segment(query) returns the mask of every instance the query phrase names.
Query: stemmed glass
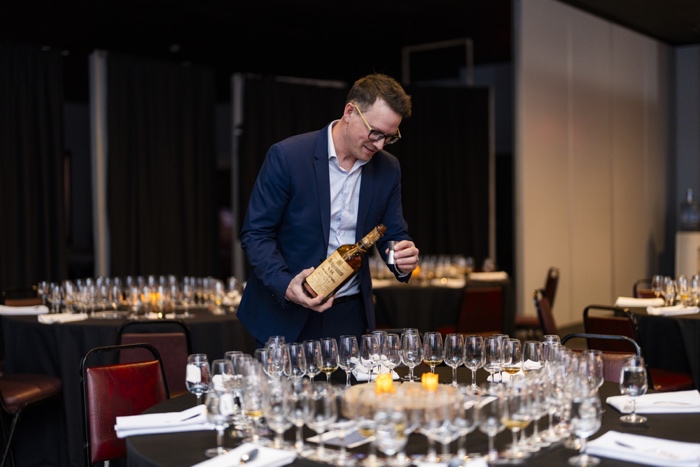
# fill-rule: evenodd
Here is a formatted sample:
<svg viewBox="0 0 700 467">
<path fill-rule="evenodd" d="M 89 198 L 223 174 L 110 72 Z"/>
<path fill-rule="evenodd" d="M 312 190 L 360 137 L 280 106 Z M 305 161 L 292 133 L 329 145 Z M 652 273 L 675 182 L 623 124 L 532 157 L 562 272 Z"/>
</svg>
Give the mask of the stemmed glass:
<svg viewBox="0 0 700 467">
<path fill-rule="evenodd" d="M 377 336 L 372 334 L 366 334 L 361 336 L 360 353 L 360 363 L 367 371 L 368 377 L 367 381 L 371 383 L 371 377 L 374 369 L 379 365 L 380 357 L 380 350 Z"/>
<path fill-rule="evenodd" d="M 289 405 L 289 410 L 287 416 L 289 421 L 296 427 L 295 440 L 295 449 L 298 454 L 302 454 L 304 449 L 303 434 L 302 430 L 307 419 L 307 415 L 309 410 L 310 386 L 312 382 L 302 379 L 290 380 Z"/>
<path fill-rule="evenodd" d="M 654 275 L 652 279 L 652 283 L 651 285 L 653 293 L 656 298 L 662 298 L 664 295 L 664 277 L 661 275 Z"/>
<path fill-rule="evenodd" d="M 530 392 L 526 381 L 521 380 L 519 381 L 513 381 L 505 390 L 502 417 L 502 422 L 512 433 L 512 444 L 509 450 L 504 453 L 505 457 L 511 459 L 522 459 L 528 456 L 518 445 L 518 433 L 525 429 L 532 421 L 531 401 Z"/>
<path fill-rule="evenodd" d="M 488 379 L 493 385 L 495 382 L 495 373 L 499 371 L 501 367 L 502 350 L 499 338 L 495 336 L 489 336 L 484 339 L 484 362 L 483 367 L 490 375 Z"/>
<path fill-rule="evenodd" d="M 467 453 L 466 444 L 467 435 L 475 430 L 478 424 L 478 408 L 480 401 L 481 393 L 477 386 L 475 387 L 470 385 L 466 386 L 461 386 L 460 390 L 462 397 L 456 409 L 455 424 L 459 436 L 458 443 L 457 458 L 467 462 L 472 459 Z"/>
<path fill-rule="evenodd" d="M 210 389 L 217 391 L 233 390 L 233 369 L 232 362 L 228 359 L 216 359 L 211 362 L 211 380 Z"/>
<path fill-rule="evenodd" d="M 388 461 L 388 465 L 397 465 L 396 454 L 404 449 L 407 443 L 408 435 L 407 437 L 406 428 L 408 424 L 407 419 L 406 412 L 398 400 L 391 397 L 384 397 L 382 393 L 374 416 L 375 428 L 375 443 L 378 449 L 391 458 Z"/>
<path fill-rule="evenodd" d="M 306 416 L 306 423 L 309 428 L 317 433 L 319 439 L 316 451 L 316 459 L 321 460 L 327 460 L 328 456 L 326 455 L 323 435 L 337 419 L 337 406 L 335 393 L 331 385 L 326 382 L 316 382 L 311 384 Z"/>
<path fill-rule="evenodd" d="M 382 337 L 380 348 L 380 368 L 387 368 L 390 374 L 401 362 L 401 343 L 398 334 L 392 333 L 388 333 Z"/>
<path fill-rule="evenodd" d="M 357 365 L 359 360 L 359 346 L 355 335 L 344 335 L 340 337 L 338 346 L 339 358 L 339 365 L 346 373 L 346 387 L 351 387 L 350 375 L 351 373 Z"/>
<path fill-rule="evenodd" d="M 210 385 L 210 368 L 207 355 L 205 354 L 193 354 L 188 356 L 186 371 L 186 385 L 189 392 L 195 394 L 197 399 L 197 405 L 201 404 L 202 394 L 208 392 Z"/>
<path fill-rule="evenodd" d="M 543 367 L 542 356 L 542 343 L 538 341 L 526 341 L 523 346 L 522 357 L 523 362 L 522 365 L 522 369 L 526 376 L 533 377 L 540 373 Z"/>
<path fill-rule="evenodd" d="M 272 447 L 279 449 L 285 447 L 283 436 L 284 432 L 292 426 L 289 416 L 291 408 L 291 398 L 289 397 L 291 390 L 291 383 L 287 380 L 282 379 L 280 380 L 272 380 L 267 383 L 267 388 L 264 394 L 263 412 L 267 425 L 275 434 L 273 441 Z"/>
<path fill-rule="evenodd" d="M 495 447 L 495 436 L 505 428 L 503 420 L 505 400 L 504 389 L 502 385 L 496 385 L 492 384 L 483 387 L 483 396 L 480 402 L 478 412 L 479 426 L 479 430 L 483 433 L 488 436 L 488 452 L 485 457 L 489 463 L 498 461 L 498 452 Z"/>
<path fill-rule="evenodd" d="M 431 373 L 435 373 L 435 367 L 444 361 L 444 351 L 442 335 L 440 332 L 425 332 L 423 339 L 423 362 L 430 366 L 431 370 Z"/>
<path fill-rule="evenodd" d="M 499 382 L 503 383 L 503 379 L 502 375 L 504 366 L 510 362 L 508 361 L 509 355 L 505 352 L 506 344 L 509 340 L 509 336 L 504 334 L 496 334 L 495 337 L 499 339 L 501 352 L 501 362 L 499 370 L 498 368 L 499 376 Z"/>
<path fill-rule="evenodd" d="M 672 277 L 668 276 L 664 278 L 664 290 L 665 306 L 672 306 L 675 304 L 677 289 L 677 285 L 675 280 Z"/>
<path fill-rule="evenodd" d="M 422 346 L 420 334 L 416 331 L 414 332 L 406 332 L 402 335 L 401 350 L 402 348 L 401 356 L 403 364 L 409 368 L 409 374 L 402 379 L 408 381 L 416 381 L 418 378 L 414 376 L 414 369 L 422 360 Z"/>
<path fill-rule="evenodd" d="M 339 365 L 339 356 L 337 344 L 335 338 L 323 338 L 319 340 L 320 344 L 321 362 L 320 368 L 326 375 L 327 383 L 330 383 L 331 374 L 337 370 Z"/>
<path fill-rule="evenodd" d="M 502 370 L 509 375 L 511 380 L 513 379 L 515 374 L 521 370 L 522 362 L 522 354 L 521 343 L 519 339 L 510 338 L 503 344 L 505 344 L 503 352 L 508 355 L 504 358 L 507 363 L 503 366 Z"/>
<path fill-rule="evenodd" d="M 580 362 L 580 367 L 588 381 L 591 390 L 596 390 L 600 388 L 604 381 L 604 365 L 602 353 L 600 350 L 590 349 L 582 350 Z"/>
<path fill-rule="evenodd" d="M 267 349 L 268 371 L 270 376 L 277 379 L 281 378 L 285 374 L 285 370 L 288 366 L 289 359 L 289 355 L 287 351 L 287 344 L 270 344 L 265 348 Z"/>
<path fill-rule="evenodd" d="M 287 376 L 290 378 L 300 378 L 305 375 L 307 366 L 305 355 L 304 347 L 302 343 L 291 343 L 287 345 L 287 351 L 289 363 L 286 367 L 287 371 Z"/>
<path fill-rule="evenodd" d="M 621 393 L 629 395 L 632 402 L 632 413 L 619 417 L 622 422 L 633 424 L 638 424 L 646 422 L 646 417 L 636 414 L 636 397 L 646 394 L 648 386 L 647 373 L 643 357 L 637 356 L 626 358 L 621 369 L 620 384 Z"/>
<path fill-rule="evenodd" d="M 580 454 L 576 456 L 569 458 L 568 463 L 573 466 L 594 466 L 600 463 L 599 459 L 586 454 L 586 446 L 587 438 L 595 433 L 600 429 L 602 413 L 601 402 L 597 395 L 589 395 L 576 403 L 572 403 L 571 408 L 572 412 L 571 417 L 571 422 L 574 432 L 580 438 Z"/>
<path fill-rule="evenodd" d="M 62 289 L 60 285 L 56 283 L 51 283 L 49 286 L 49 291 L 47 299 L 51 306 L 51 314 L 59 313 L 62 301 L 63 293 Z"/>
<path fill-rule="evenodd" d="M 356 423 L 350 401 L 342 395 L 346 387 L 336 388 L 336 398 L 340 399 L 341 410 L 339 411 L 336 422 L 331 426 L 338 434 L 340 449 L 335 460 L 335 465 L 342 466 L 352 466 L 356 465 L 355 458 L 347 453 L 347 446 L 346 435 L 351 432 L 355 428 Z M 356 344 L 356 336 L 348 336 L 355 338 Z"/>
<path fill-rule="evenodd" d="M 258 422 L 263 416 L 263 412 L 266 388 L 268 381 L 260 363 L 254 360 L 250 360 L 244 367 L 244 374 L 242 379 L 241 392 L 241 404 L 244 416 L 250 420 L 251 438 L 251 442 L 257 444 L 261 441 L 258 432 Z"/>
<path fill-rule="evenodd" d="M 205 401 L 207 412 L 207 419 L 214 424 L 217 432 L 216 441 L 217 444 L 215 448 L 206 449 L 205 454 L 208 457 L 214 457 L 225 454 L 229 451 L 223 445 L 224 432 L 231 422 L 235 411 L 234 395 L 230 387 L 224 385 L 208 391 Z"/>
<path fill-rule="evenodd" d="M 457 369 L 464 361 L 465 350 L 464 345 L 464 336 L 460 333 L 451 333 L 446 336 L 444 344 L 444 360 L 446 364 L 452 368 L 452 387 L 458 387 L 457 378 Z"/>
<path fill-rule="evenodd" d="M 484 340 L 482 336 L 474 335 L 465 336 L 465 356 L 464 365 L 471 370 L 471 386 L 474 390 L 478 387 L 476 381 L 476 370 L 484 365 L 485 361 L 484 344 Z"/>
<path fill-rule="evenodd" d="M 311 382 L 314 382 L 314 377 L 321 373 L 321 361 L 320 342 L 317 340 L 307 340 L 303 342 L 305 352 L 305 356 L 307 365 L 306 374 L 309 378 Z"/>
</svg>

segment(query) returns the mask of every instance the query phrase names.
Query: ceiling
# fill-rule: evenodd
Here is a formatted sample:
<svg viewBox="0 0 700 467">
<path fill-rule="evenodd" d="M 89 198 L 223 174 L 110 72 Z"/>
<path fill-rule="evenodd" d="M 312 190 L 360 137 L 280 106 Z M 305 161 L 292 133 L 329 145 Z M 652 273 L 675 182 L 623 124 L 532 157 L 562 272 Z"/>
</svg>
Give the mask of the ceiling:
<svg viewBox="0 0 700 467">
<path fill-rule="evenodd" d="M 224 81 L 234 71 L 349 81 L 369 72 L 377 71 L 401 76 L 401 51 L 403 47 L 467 38 L 473 41 L 473 59 L 476 64 L 506 62 L 512 59 L 512 0 L 357 0 L 350 2 L 310 0 L 93 0 L 86 2 L 16 0 L 0 4 L 0 40 L 50 46 L 66 51 L 66 68 L 76 67 L 85 77 L 86 54 L 95 49 L 174 59 L 213 67 Z M 566 0 L 562 1 L 673 45 L 700 44 L 700 0 Z M 455 46 L 411 55 L 411 77 L 429 78 L 454 76 L 465 62 L 464 46 Z"/>
</svg>

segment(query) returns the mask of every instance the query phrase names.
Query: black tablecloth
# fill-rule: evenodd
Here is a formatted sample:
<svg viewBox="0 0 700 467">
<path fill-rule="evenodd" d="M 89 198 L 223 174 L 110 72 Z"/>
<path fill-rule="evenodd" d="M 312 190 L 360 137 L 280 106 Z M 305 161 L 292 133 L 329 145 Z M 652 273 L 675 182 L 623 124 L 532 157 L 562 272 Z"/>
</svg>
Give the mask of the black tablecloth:
<svg viewBox="0 0 700 467">
<path fill-rule="evenodd" d="M 392 328 L 416 328 L 422 333 L 429 331 L 437 331 L 443 328 L 457 326 L 461 304 L 466 290 L 472 288 L 495 287 L 501 288 L 503 303 L 503 333 L 513 335 L 514 331 L 515 309 L 510 279 L 490 281 L 467 280 L 465 287 L 457 288 L 445 286 L 402 284 L 374 288 L 373 292 L 376 299 L 375 309 L 377 320 L 377 324 Z"/>
<path fill-rule="evenodd" d="M 156 435 L 135 436 L 127 438 L 128 462 L 130 467 L 153 467 L 166 465 L 172 467 L 188 466 L 205 460 L 204 450 L 216 445 L 215 431 L 200 431 L 184 433 Z M 620 413 L 606 404 L 602 427 L 591 439 L 594 439 L 608 431 L 614 430 L 626 433 L 691 442 L 699 442 L 696 430 L 692 428 L 700 425 L 700 414 L 647 415 L 648 422 L 639 426 L 626 425 L 619 421 Z M 568 465 L 566 461 L 577 453 L 559 445 L 542 450 L 523 464 L 529 466 L 543 466 Z M 195 397 L 188 394 L 158 405 L 146 412 L 161 412 L 180 411 L 195 404 Z M 487 449 L 487 437 L 477 430 L 467 436 L 467 448 L 470 453 L 485 453 Z M 415 433 L 410 436 L 406 450 L 407 454 L 426 454 L 427 444 L 423 436 Z M 620 394 L 618 385 L 613 383 L 605 383 L 601 389 L 600 394 L 603 401 L 609 396 Z M 497 436 L 496 446 L 500 451 L 507 446 L 511 439 L 511 434 L 507 429 Z M 622 467 L 636 464 L 601 458 L 600 467 Z M 298 458 L 291 466 L 319 466 L 323 465 L 307 459 Z M 451 369 L 446 367 L 438 367 L 441 381 L 451 381 Z M 467 369 L 462 367 L 458 373 L 460 381 L 469 381 L 470 373 Z M 225 444 L 232 448 L 243 440 L 233 438 L 227 433 Z M 421 364 L 416 370 L 417 375 L 430 369 Z M 481 382 L 487 374 L 482 370 L 478 370 L 478 378 Z M 366 452 L 366 445 L 351 451 L 356 452 Z M 290 441 L 293 437 L 293 430 L 289 430 L 286 434 Z M 312 436 L 313 432 L 305 430 L 305 437 Z M 405 374 L 405 368 L 398 368 L 400 374 Z M 541 427 L 546 428 L 546 417 L 542 422 Z"/>
<path fill-rule="evenodd" d="M 36 316 L 1 316 L 5 353 L 5 372 L 10 373 L 41 373 L 60 377 L 63 384 L 63 397 L 59 403 L 43 405 L 35 410 L 27 412 L 20 421 L 14 451 L 17 466 L 84 466 L 83 433 L 83 421 L 79 370 L 81 359 L 87 351 L 95 347 L 116 344 L 118 328 L 124 320 L 94 319 L 70 323 L 46 325 L 39 323 Z M 215 315 L 205 310 L 193 310 L 193 316 L 184 320 L 190 330 L 193 352 L 207 354 L 210 359 L 221 358 L 226 351 L 233 350 L 254 351 L 255 342 L 234 315 Z"/>
<path fill-rule="evenodd" d="M 631 308 L 637 319 L 640 344 L 644 356 L 648 366 L 683 372 L 689 372 L 692 376 L 696 388 L 700 388 L 700 314 L 673 316 L 657 316 L 649 315 L 645 309 Z"/>
</svg>

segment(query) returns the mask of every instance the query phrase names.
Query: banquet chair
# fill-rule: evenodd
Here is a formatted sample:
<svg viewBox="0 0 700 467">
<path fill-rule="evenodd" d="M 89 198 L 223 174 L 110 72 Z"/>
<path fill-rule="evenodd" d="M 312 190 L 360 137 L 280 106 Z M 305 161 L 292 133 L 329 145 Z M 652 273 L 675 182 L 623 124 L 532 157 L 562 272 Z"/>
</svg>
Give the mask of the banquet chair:
<svg viewBox="0 0 700 467">
<path fill-rule="evenodd" d="M 599 341 L 604 340 L 613 342 L 618 341 L 629 345 L 636 350 L 632 352 L 602 351 L 604 380 L 619 383 L 621 374 L 621 369 L 624 362 L 628 357 L 636 355 L 641 357 L 641 349 L 635 341 L 626 336 L 618 335 L 592 334 L 582 333 L 567 334 L 561 339 L 562 345 L 574 338 L 581 338 L 589 341 L 593 339 Z"/>
<path fill-rule="evenodd" d="M 126 457 L 126 440 L 117 438 L 115 430 L 116 417 L 141 414 L 145 410 L 169 398 L 168 388 L 159 352 L 155 347 L 144 343 L 98 347 L 89 350 L 81 360 L 80 369 L 83 407 L 86 462 L 89 467 L 100 462 Z M 104 363 L 104 358 L 108 353 L 137 351 L 145 348 L 150 354 L 147 360 L 129 363 Z"/>
<path fill-rule="evenodd" d="M 653 291 L 651 285 L 651 279 L 645 278 L 636 281 L 633 286 L 633 297 L 638 298 L 655 298 L 656 296 Z"/>
<path fill-rule="evenodd" d="M 147 343 L 153 345 L 160 353 L 171 397 L 187 393 L 186 382 L 186 367 L 188 355 L 192 353 L 191 339 L 189 329 L 181 320 L 155 320 L 153 321 L 130 321 L 120 326 L 118 331 L 117 344 Z M 143 359 L 147 354 L 145 350 L 120 354 L 120 363 L 127 363 Z"/>
<path fill-rule="evenodd" d="M 501 287 L 478 287 L 472 288 L 466 287 L 461 304 L 457 323 L 456 332 L 468 334 L 489 335 L 502 333 L 504 328 L 503 313 L 504 304 L 503 297 L 503 293 Z"/>
<path fill-rule="evenodd" d="M 541 324 L 541 328 L 544 335 L 558 335 L 558 329 L 555 322 L 549 299 L 546 295 L 544 289 L 536 289 L 533 294 L 533 298 L 536 310 Z"/>
<path fill-rule="evenodd" d="M 41 404 L 60 397 L 62 390 L 62 383 L 59 377 L 41 374 L 18 374 L 3 374 L 0 378 L 0 405 L 2 409 L 2 431 L 4 436 L 5 446 L 0 467 L 5 467 L 7 460 L 14 466 L 14 459 L 12 455 L 12 443 L 17 425 L 24 411 L 35 407 Z"/>
<path fill-rule="evenodd" d="M 7 306 L 27 306 L 42 305 L 42 300 L 37 294 L 37 287 L 35 286 L 14 286 L 6 288 L 2 292 L 2 301 L 1 303 Z"/>
<path fill-rule="evenodd" d="M 545 334 L 543 328 L 542 322 L 539 316 L 517 316 L 515 320 L 515 330 L 527 334 Z M 552 309 L 556 295 L 559 279 L 559 269 L 556 267 L 550 267 L 547 272 L 545 283 L 543 290 L 543 295 L 548 298 L 549 302 L 550 310 Z M 525 336 L 530 338 L 533 336 Z"/>
<path fill-rule="evenodd" d="M 639 343 L 637 323 L 633 313 L 625 308 L 603 305 L 588 305 L 583 312 L 583 321 L 585 333 L 623 335 Z M 647 366 L 647 371 L 650 387 L 659 392 L 677 391 L 695 389 L 691 373 L 676 371 Z M 629 344 L 597 339 L 589 339 L 588 343 L 589 347 L 605 351 L 631 351 Z"/>
</svg>

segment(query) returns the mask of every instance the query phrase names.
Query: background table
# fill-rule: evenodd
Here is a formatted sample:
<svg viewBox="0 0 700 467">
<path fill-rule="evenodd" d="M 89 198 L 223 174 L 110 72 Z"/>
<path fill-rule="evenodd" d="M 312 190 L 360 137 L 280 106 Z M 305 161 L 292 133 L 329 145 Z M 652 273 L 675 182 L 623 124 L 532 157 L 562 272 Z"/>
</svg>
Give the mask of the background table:
<svg viewBox="0 0 700 467">
<path fill-rule="evenodd" d="M 398 283 L 394 285 L 372 288 L 376 299 L 375 308 L 378 326 L 393 328 L 402 328 L 411 327 L 416 328 L 422 333 L 428 331 L 437 331 L 443 328 L 456 327 L 463 298 L 465 293 L 474 288 L 497 287 L 501 289 L 503 304 L 503 333 L 513 335 L 514 331 L 515 309 L 510 279 L 489 281 L 467 280 L 463 287 L 455 287 L 432 285 L 406 284 Z"/>
<path fill-rule="evenodd" d="M 645 309 L 639 308 L 630 308 L 637 320 L 638 324 L 639 343 L 646 361 L 650 366 L 683 372 L 689 372 L 692 376 L 696 388 L 700 388 L 700 314 L 673 316 L 659 316 L 649 315 Z"/>
<path fill-rule="evenodd" d="M 118 329 L 125 320 L 107 319 L 89 319 L 77 322 L 47 325 L 39 323 L 36 316 L 2 316 L 2 323 L 5 353 L 6 373 L 42 373 L 60 377 L 63 383 L 63 395 L 59 404 L 48 404 L 26 414 L 19 423 L 15 449 L 17 466 L 47 465 L 84 467 L 85 463 L 84 454 L 83 418 L 79 369 L 81 360 L 87 351 L 95 347 L 116 344 Z M 255 341 L 233 314 L 215 315 L 206 310 L 192 310 L 192 317 L 183 319 L 190 331 L 193 352 L 207 354 L 210 359 L 221 358 L 227 350 L 242 350 L 251 354 L 255 347 Z"/>
<path fill-rule="evenodd" d="M 130 467 L 153 467 L 166 465 L 170 467 L 185 467 L 205 460 L 204 450 L 216 445 L 214 430 L 193 432 L 127 437 L 128 461 Z M 639 426 L 626 425 L 619 421 L 620 413 L 605 404 L 601 429 L 590 439 L 594 439 L 611 430 L 627 433 L 691 442 L 698 442 L 697 433 L 687 427 L 700 425 L 700 414 L 647 415 L 648 422 Z M 560 444 L 542 450 L 521 464 L 527 466 L 555 466 L 568 465 L 566 461 L 577 453 Z M 185 395 L 160 404 L 146 412 L 158 412 L 181 411 L 195 404 L 195 396 Z M 467 436 L 467 449 L 469 453 L 485 453 L 487 449 L 487 437 L 477 429 Z M 406 449 L 407 454 L 426 454 L 427 444 L 423 435 L 411 434 Z M 608 396 L 620 394 L 618 385 L 613 383 L 605 383 L 599 392 L 603 403 Z M 497 436 L 496 448 L 503 451 L 511 440 L 511 431 L 505 430 Z M 600 467 L 623 467 L 635 464 L 605 458 L 601 458 Z M 436 368 L 442 382 L 451 381 L 451 369 L 445 366 Z M 321 466 L 325 465 L 307 459 L 297 458 L 292 466 Z M 462 366 L 457 374 L 461 382 L 468 382 L 470 372 Z M 225 444 L 231 447 L 238 445 L 242 440 L 227 436 Z M 365 453 L 368 446 L 364 445 L 350 451 L 354 453 Z M 424 364 L 416 368 L 417 375 L 430 370 Z M 478 380 L 484 382 L 486 375 L 484 370 L 478 370 Z M 288 440 L 293 440 L 294 430 L 289 429 L 286 435 Z M 314 434 L 305 427 L 305 439 Z M 400 374 L 406 374 L 405 368 L 398 368 Z M 546 428 L 546 416 L 540 426 Z"/>
</svg>

